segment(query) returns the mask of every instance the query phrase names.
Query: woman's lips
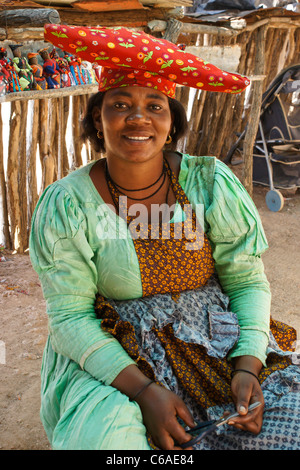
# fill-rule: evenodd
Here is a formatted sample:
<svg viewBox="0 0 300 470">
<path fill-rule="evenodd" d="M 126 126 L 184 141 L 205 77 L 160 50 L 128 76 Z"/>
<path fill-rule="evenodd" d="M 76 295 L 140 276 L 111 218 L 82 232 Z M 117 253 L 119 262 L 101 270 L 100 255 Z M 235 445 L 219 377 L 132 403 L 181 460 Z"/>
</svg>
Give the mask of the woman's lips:
<svg viewBox="0 0 300 470">
<path fill-rule="evenodd" d="M 130 145 L 142 145 L 147 144 L 152 141 L 152 136 L 150 135 L 123 135 L 124 142 L 128 143 Z"/>
<path fill-rule="evenodd" d="M 140 143 L 147 142 L 152 139 L 152 136 L 139 136 L 135 135 L 129 136 L 130 135 L 125 135 L 122 137 L 131 142 L 136 142 Z"/>
</svg>

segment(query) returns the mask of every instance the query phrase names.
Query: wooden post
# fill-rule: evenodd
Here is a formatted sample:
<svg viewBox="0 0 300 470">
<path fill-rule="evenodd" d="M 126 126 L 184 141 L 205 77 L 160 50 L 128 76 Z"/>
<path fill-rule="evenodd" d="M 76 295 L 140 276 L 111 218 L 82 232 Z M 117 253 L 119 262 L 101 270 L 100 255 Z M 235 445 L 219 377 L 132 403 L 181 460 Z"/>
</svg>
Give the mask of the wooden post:
<svg viewBox="0 0 300 470">
<path fill-rule="evenodd" d="M 4 244 L 7 249 L 12 249 L 11 240 L 9 229 L 8 209 L 7 200 L 7 193 L 5 175 L 4 169 L 3 140 L 3 126 L 1 110 L 1 105 L 0 108 L 0 138 L 1 136 L 0 143 L 0 197 L 2 202 L 1 206 L 3 221 L 3 228 Z"/>
<path fill-rule="evenodd" d="M 27 206 L 28 208 L 27 199 L 27 181 L 26 172 L 27 168 L 26 155 L 26 137 L 27 119 L 28 101 L 21 101 L 21 121 L 19 138 L 18 153 L 18 182 L 19 204 L 20 223 L 18 233 L 18 252 L 23 253 L 28 247 L 28 231 Z"/>
<path fill-rule="evenodd" d="M 56 130 L 57 136 L 57 179 L 61 179 L 62 177 L 62 171 L 63 149 L 63 135 L 62 131 L 63 123 L 63 98 L 58 98 L 57 101 L 57 126 Z"/>
<path fill-rule="evenodd" d="M 82 143 L 80 137 L 80 121 L 81 111 L 80 100 L 80 96 L 73 96 L 72 120 L 73 145 L 74 151 L 74 162 L 72 166 L 79 167 L 83 165 L 81 153 L 82 147 Z"/>
<path fill-rule="evenodd" d="M 19 245 L 18 245 L 20 234 L 20 202 L 18 178 L 18 171 L 19 163 L 18 158 L 19 140 L 21 125 L 21 104 L 17 101 L 11 104 L 10 127 L 7 169 L 7 179 L 9 202 L 9 210 L 11 226 L 11 231 L 12 245 L 19 250 Z"/>
<path fill-rule="evenodd" d="M 48 147 L 47 149 L 48 143 L 48 116 L 49 100 L 47 99 L 42 99 L 41 101 L 40 99 L 39 114 L 39 131 L 38 140 L 40 152 L 40 158 L 42 167 L 43 165 L 43 160 L 46 155 L 47 155 Z"/>
<path fill-rule="evenodd" d="M 176 99 L 182 104 L 186 111 L 187 109 L 189 100 L 190 92 L 190 88 L 188 87 L 182 86 L 184 87 L 178 87 L 176 91 Z M 183 139 L 177 144 L 176 149 L 178 151 L 183 151 L 184 149 L 184 141 Z"/>
<path fill-rule="evenodd" d="M 64 99 L 59 97 L 58 102 L 58 124 L 57 128 L 58 132 L 58 154 L 57 158 L 58 172 L 58 179 L 61 179 L 63 177 L 64 155 L 64 136 L 65 138 L 64 129 L 65 129 L 64 124 Z"/>
<path fill-rule="evenodd" d="M 243 183 L 250 196 L 252 197 L 253 189 L 253 149 L 258 129 L 260 117 L 262 99 L 263 89 L 263 80 L 257 80 L 252 85 L 253 88 L 252 93 L 252 104 L 243 147 L 244 168 Z M 256 49 L 254 74 L 262 76 L 264 75 L 265 67 L 265 51 L 266 27 L 264 26 L 258 30 L 256 40 Z"/>
<path fill-rule="evenodd" d="M 55 164 L 54 160 L 53 155 L 45 155 L 44 159 L 43 160 L 43 189 L 47 188 L 47 186 L 48 186 L 54 182 L 54 178 Z"/>
<path fill-rule="evenodd" d="M 61 139 L 61 167 L 62 177 L 66 176 L 68 174 L 69 168 L 68 154 L 66 142 L 66 133 L 68 121 L 70 96 L 69 98 L 69 96 L 62 98 L 62 106 Z"/>
<path fill-rule="evenodd" d="M 58 98 L 50 100 L 50 110 L 48 124 L 49 128 L 48 143 L 47 155 L 52 156 L 54 164 L 54 176 L 53 174 L 54 182 L 58 177 L 58 133 L 59 133 L 58 129 L 59 125 L 58 106 Z"/>
<path fill-rule="evenodd" d="M 49 154 L 50 147 L 49 143 L 51 136 L 49 130 L 48 115 L 50 107 L 48 99 L 43 99 L 40 101 L 39 124 L 39 130 L 40 128 L 39 138 L 40 156 L 42 168 L 42 183 L 41 192 L 50 184 L 54 181 L 55 162 L 54 162 L 52 154 Z"/>
<path fill-rule="evenodd" d="M 198 149 L 198 143 L 200 136 L 200 124 L 204 107 L 207 91 L 197 91 L 193 105 L 190 122 L 190 130 L 187 141 L 187 146 L 186 151 L 192 155 L 197 155 Z"/>
<path fill-rule="evenodd" d="M 37 185 L 36 168 L 37 148 L 38 136 L 39 114 L 39 100 L 34 100 L 33 105 L 31 117 L 29 137 L 28 147 L 27 170 L 28 199 L 28 223 L 30 227 L 31 219 L 32 215 L 38 200 L 38 192 Z"/>
</svg>

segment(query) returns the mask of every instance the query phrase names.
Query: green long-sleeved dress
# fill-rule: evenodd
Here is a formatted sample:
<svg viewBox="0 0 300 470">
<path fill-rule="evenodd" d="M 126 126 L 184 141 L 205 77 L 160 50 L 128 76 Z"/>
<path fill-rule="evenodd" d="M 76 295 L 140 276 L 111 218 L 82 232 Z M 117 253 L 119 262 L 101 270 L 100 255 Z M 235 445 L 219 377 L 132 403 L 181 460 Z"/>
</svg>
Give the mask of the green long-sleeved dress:
<svg viewBox="0 0 300 470">
<path fill-rule="evenodd" d="M 121 300 L 142 298 L 142 286 L 138 259 L 125 221 L 119 218 L 109 206 L 105 204 L 92 182 L 89 173 L 94 163 L 90 163 L 49 186 L 40 198 L 33 217 L 30 241 L 30 254 L 33 266 L 40 278 L 49 316 L 49 338 L 45 350 L 42 368 L 42 395 L 41 418 L 52 446 L 57 449 L 149 449 L 139 406 L 109 385 L 121 371 L 134 362 L 114 337 L 100 328 L 100 323 L 95 314 L 94 303 L 97 292 L 108 299 Z M 227 166 L 214 157 L 196 157 L 182 155 L 179 182 L 193 207 L 202 203 L 204 210 L 204 228 L 212 247 L 216 271 L 223 290 L 230 300 L 230 308 L 237 316 L 239 323 L 239 339 L 227 357 L 253 355 L 265 363 L 269 338 L 270 308 L 270 289 L 265 276 L 261 255 L 267 248 L 266 238 L 256 209 L 248 194 Z M 177 206 L 174 217 L 181 221 L 182 210 Z M 119 237 L 115 237 L 117 224 Z"/>
</svg>

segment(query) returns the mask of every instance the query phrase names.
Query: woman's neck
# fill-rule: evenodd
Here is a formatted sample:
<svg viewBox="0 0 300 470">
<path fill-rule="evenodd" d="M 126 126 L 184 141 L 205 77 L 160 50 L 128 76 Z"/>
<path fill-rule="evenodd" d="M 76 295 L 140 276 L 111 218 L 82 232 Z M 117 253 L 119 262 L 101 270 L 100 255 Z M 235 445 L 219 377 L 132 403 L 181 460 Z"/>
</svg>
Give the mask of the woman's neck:
<svg viewBox="0 0 300 470">
<path fill-rule="evenodd" d="M 114 205 L 108 186 L 106 176 L 105 166 L 106 161 L 111 164 L 109 170 L 113 166 L 111 178 L 116 180 L 115 182 L 125 188 L 129 188 L 134 189 L 144 187 L 153 183 L 158 178 L 161 173 L 163 164 L 163 158 L 158 165 L 158 161 L 156 167 L 157 171 L 152 171 L 154 165 L 148 170 L 148 166 L 140 164 L 125 165 L 126 167 L 120 177 L 121 165 L 112 165 L 112 160 L 102 158 L 91 168 L 90 176 L 92 181 L 105 203 Z M 175 203 L 175 197 L 171 189 L 169 191 L 169 180 L 167 177 L 164 184 L 158 192 L 152 197 L 143 201 L 148 210 L 151 204 L 160 204 L 165 203 L 167 198 L 169 206 Z M 173 152 L 166 152 L 165 156 L 174 174 L 178 177 L 181 159 L 180 154 Z M 137 198 L 146 197 L 157 189 L 163 180 L 162 177 L 156 185 L 147 190 L 129 193 L 125 191 L 122 192 Z M 128 198 L 128 207 L 137 202 Z M 117 168 L 118 170 L 115 175 L 113 168 Z M 145 172 L 145 178 L 144 176 L 142 172 Z M 117 178 L 119 174 L 119 180 Z"/>
<path fill-rule="evenodd" d="M 127 161 L 108 156 L 106 159 L 107 168 L 110 176 L 116 185 L 129 190 L 149 187 L 159 180 L 163 170 L 163 151 L 161 154 L 147 161 L 139 160 L 141 161 Z"/>
</svg>

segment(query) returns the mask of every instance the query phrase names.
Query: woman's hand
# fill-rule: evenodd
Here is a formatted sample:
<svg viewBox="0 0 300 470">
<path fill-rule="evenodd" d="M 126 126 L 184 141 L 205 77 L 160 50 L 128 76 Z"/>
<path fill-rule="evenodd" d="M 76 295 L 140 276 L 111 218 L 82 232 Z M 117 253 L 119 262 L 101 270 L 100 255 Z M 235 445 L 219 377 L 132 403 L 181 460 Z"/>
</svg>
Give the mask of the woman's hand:
<svg viewBox="0 0 300 470">
<path fill-rule="evenodd" d="M 144 423 L 154 443 L 159 449 L 166 450 L 181 450 L 180 444 L 190 441 L 191 437 L 179 423 L 177 417 L 181 418 L 187 426 L 192 427 L 195 425 L 192 416 L 182 400 L 174 393 L 154 383 L 152 383 L 136 400 L 142 411 Z M 188 448 L 185 450 L 190 450 L 193 448 Z"/>
<path fill-rule="evenodd" d="M 133 398 L 140 406 L 143 416 L 144 423 L 154 443 L 159 449 L 168 450 L 180 450 L 180 444 L 187 442 L 191 437 L 178 422 L 177 417 L 181 418 L 189 427 L 193 427 L 195 424 L 191 414 L 182 400 L 174 393 L 154 383 L 149 384 L 149 379 L 139 369 L 136 365 L 131 365 L 122 370 L 111 385 L 113 386 L 129 397 Z M 175 442 L 179 443 L 176 446 Z"/>
<path fill-rule="evenodd" d="M 238 371 L 233 376 L 231 386 L 233 399 L 235 403 L 239 416 L 230 420 L 228 424 L 232 425 L 239 429 L 257 434 L 261 431 L 263 421 L 264 399 L 260 385 L 256 377 L 246 372 Z M 238 359 L 235 364 L 235 370 L 243 369 L 251 372 L 257 376 L 261 368 L 261 364 L 259 360 L 251 356 L 245 356 Z M 249 404 L 259 401 L 262 405 L 256 408 L 252 411 L 248 413 Z"/>
</svg>

